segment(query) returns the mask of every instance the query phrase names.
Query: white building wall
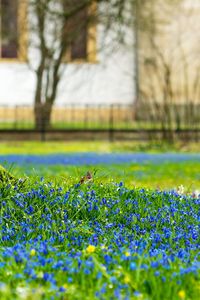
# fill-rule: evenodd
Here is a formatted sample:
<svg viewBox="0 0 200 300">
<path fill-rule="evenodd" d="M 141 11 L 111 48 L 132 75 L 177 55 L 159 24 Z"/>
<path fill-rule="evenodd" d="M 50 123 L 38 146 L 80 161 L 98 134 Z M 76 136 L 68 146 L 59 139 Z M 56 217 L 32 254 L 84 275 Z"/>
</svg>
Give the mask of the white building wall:
<svg viewBox="0 0 200 300">
<path fill-rule="evenodd" d="M 67 65 L 61 80 L 55 104 L 59 105 L 68 104 L 113 104 L 111 103 L 130 104 L 134 102 L 134 62 L 133 39 L 132 32 L 127 32 L 127 38 L 129 46 L 119 45 L 119 47 L 113 51 L 105 46 L 97 55 L 97 63 L 86 63 L 82 64 L 70 63 Z M 35 83 L 35 74 L 25 63 L 17 62 L 8 62 L 1 60 L 0 63 L 0 80 L 1 84 L 0 91 L 0 105 L 33 105 Z M 101 48 L 102 41 L 104 41 L 103 30 L 100 25 L 97 29 L 97 48 Z M 32 60 L 37 60 L 35 56 L 37 53 L 33 49 L 29 49 L 29 54 Z M 109 37 L 105 44 L 110 45 Z"/>
</svg>

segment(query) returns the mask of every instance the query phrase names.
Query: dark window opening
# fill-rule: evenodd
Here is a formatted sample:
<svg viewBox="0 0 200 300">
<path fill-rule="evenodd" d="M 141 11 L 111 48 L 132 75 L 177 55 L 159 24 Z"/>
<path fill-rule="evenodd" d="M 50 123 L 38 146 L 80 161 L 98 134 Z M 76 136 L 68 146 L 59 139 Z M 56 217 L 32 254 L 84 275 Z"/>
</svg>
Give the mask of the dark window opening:
<svg viewBox="0 0 200 300">
<path fill-rule="evenodd" d="M 71 58 L 72 60 L 77 59 L 87 59 L 87 42 L 88 38 L 87 13 L 87 9 L 84 9 L 82 10 L 76 14 L 76 17 L 74 21 L 77 26 L 76 25 L 76 30 L 75 30 L 71 45 Z"/>
<path fill-rule="evenodd" d="M 66 14 L 70 14 L 66 22 L 67 39 L 68 39 L 69 43 L 70 52 L 70 56 L 72 60 L 81 59 L 87 60 L 87 53 L 88 31 L 88 5 L 86 4 L 81 6 L 81 1 L 79 0 L 72 0 L 68 1 L 64 0 L 64 7 Z"/>
<path fill-rule="evenodd" d="M 18 54 L 18 0 L 12 1 L 14 0 L 1 0 L 1 57 L 4 58 L 17 58 Z"/>
</svg>

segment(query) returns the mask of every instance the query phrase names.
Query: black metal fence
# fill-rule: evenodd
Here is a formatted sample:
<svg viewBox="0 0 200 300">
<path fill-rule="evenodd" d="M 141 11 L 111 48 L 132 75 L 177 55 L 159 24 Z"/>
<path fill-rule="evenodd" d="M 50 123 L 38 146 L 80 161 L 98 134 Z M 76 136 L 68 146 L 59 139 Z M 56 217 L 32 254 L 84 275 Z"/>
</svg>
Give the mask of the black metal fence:
<svg viewBox="0 0 200 300">
<path fill-rule="evenodd" d="M 80 132 L 81 136 L 84 134 L 90 136 L 89 132 L 98 133 L 103 137 L 106 133 L 111 140 L 115 135 L 119 140 L 129 135 L 129 138 L 146 139 L 172 139 L 177 135 L 186 138 L 191 137 L 199 141 L 200 127 L 200 104 L 188 103 L 187 105 L 175 104 L 169 106 L 157 104 L 153 106 L 149 103 L 138 105 L 140 106 L 115 104 L 109 105 L 82 105 L 68 104 L 64 106 L 53 106 L 51 112 L 50 125 L 45 118 L 45 107 L 38 107 L 40 123 L 39 126 L 36 126 L 36 110 L 31 106 L 20 105 L 12 106 L 0 105 L 0 134 L 16 131 L 16 135 L 20 132 L 25 134 L 28 132 L 39 132 L 43 141 L 48 135 L 51 136 L 65 132 L 70 132 L 72 137 L 72 132 Z"/>
<path fill-rule="evenodd" d="M 50 125 L 51 129 L 98 129 L 123 128 L 131 128 L 136 125 L 133 105 L 79 105 L 70 104 L 63 106 L 56 106 L 52 107 Z M 30 106 L 21 105 L 11 106 L 5 106 L 0 106 L 0 129 L 14 129 L 18 130 L 27 129 L 34 129 L 36 124 L 35 123 L 35 114 L 34 107 Z M 47 121 L 45 118 L 45 108 L 39 107 L 38 111 L 41 114 L 43 110 L 44 115 L 39 118 L 45 129 L 47 129 Z"/>
<path fill-rule="evenodd" d="M 108 129 L 112 128 L 121 129 L 163 129 L 163 127 L 170 128 L 175 130 L 184 129 L 200 129 L 200 104 L 193 104 L 192 102 L 187 105 L 182 105 L 174 104 L 169 106 L 158 104 L 154 105 L 154 107 L 147 103 L 139 106 L 137 108 L 133 105 L 112 104 L 110 105 L 80 105 L 70 104 L 63 106 L 53 106 L 50 119 L 51 129 Z M 0 129 L 15 129 L 19 130 L 24 129 L 35 129 L 35 114 L 34 107 L 30 106 L 20 105 L 12 106 L 0 105 Z M 46 127 L 45 114 L 40 116 L 43 126 Z M 37 110 L 42 113 L 42 107 Z"/>
</svg>

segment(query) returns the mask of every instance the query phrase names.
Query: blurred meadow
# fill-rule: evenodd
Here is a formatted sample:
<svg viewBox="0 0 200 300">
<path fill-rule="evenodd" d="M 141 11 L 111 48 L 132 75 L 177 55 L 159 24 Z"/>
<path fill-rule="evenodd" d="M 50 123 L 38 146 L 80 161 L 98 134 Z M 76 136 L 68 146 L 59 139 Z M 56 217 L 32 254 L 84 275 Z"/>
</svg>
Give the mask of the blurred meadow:
<svg viewBox="0 0 200 300">
<path fill-rule="evenodd" d="M 47 180 L 59 182 L 62 185 L 76 182 L 89 171 L 93 174 L 95 182 L 108 182 L 123 182 L 130 187 L 144 187 L 154 189 L 176 189 L 183 184 L 186 191 L 196 190 L 200 189 L 200 158 L 197 153 L 198 149 L 198 144 L 194 143 L 183 144 L 179 143 L 173 144 L 160 143 L 116 142 L 99 142 L 101 141 L 87 142 L 82 141 L 80 142 L 27 142 L 1 143 L 1 163 L 17 177 L 24 177 L 29 176 L 38 178 L 43 177 Z"/>
</svg>

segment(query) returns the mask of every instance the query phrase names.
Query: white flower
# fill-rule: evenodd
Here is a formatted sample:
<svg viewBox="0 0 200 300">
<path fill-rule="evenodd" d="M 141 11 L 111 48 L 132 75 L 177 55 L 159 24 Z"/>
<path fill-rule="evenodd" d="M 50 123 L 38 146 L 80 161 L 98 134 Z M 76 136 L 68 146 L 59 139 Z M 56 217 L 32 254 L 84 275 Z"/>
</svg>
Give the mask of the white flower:
<svg viewBox="0 0 200 300">
<path fill-rule="evenodd" d="M 178 188 L 177 192 L 182 195 L 184 194 L 184 190 L 185 190 L 183 185 L 180 185 Z"/>
<path fill-rule="evenodd" d="M 30 289 L 26 287 L 18 286 L 16 289 L 17 294 L 20 296 L 20 299 L 27 299 L 28 296 L 30 292 Z"/>
</svg>

